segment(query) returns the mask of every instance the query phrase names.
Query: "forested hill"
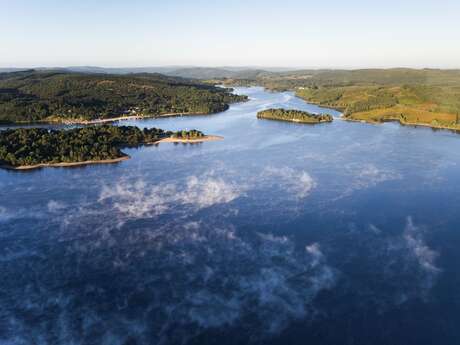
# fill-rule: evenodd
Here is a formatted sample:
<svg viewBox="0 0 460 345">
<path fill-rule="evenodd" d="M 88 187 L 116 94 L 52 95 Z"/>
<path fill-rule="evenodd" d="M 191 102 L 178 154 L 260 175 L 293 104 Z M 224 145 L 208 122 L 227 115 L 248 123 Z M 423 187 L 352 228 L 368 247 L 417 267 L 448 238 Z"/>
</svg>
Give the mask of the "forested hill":
<svg viewBox="0 0 460 345">
<path fill-rule="evenodd" d="M 54 120 L 89 120 L 101 118 L 109 118 L 124 115 L 150 116 L 168 113 L 192 113 L 207 114 L 227 110 L 229 103 L 246 100 L 245 96 L 232 95 L 229 90 L 185 79 L 165 76 L 158 74 L 142 74 L 120 75 L 75 73 L 64 71 L 40 71 L 30 70 L 20 72 L 0 73 L 0 122 L 26 122 Z"/>
</svg>

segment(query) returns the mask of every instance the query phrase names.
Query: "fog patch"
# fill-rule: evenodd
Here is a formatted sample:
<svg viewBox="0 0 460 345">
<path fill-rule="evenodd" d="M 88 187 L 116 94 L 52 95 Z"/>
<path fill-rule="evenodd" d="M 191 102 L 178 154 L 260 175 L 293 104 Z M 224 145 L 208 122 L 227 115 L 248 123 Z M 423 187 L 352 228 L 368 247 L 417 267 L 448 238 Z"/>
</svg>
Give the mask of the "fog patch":
<svg viewBox="0 0 460 345">
<path fill-rule="evenodd" d="M 374 245 L 372 249 L 374 259 L 378 260 L 378 265 L 383 265 L 382 280 L 387 287 L 384 295 L 392 298 L 394 303 L 403 303 L 412 299 L 417 299 L 426 300 L 430 298 L 430 293 L 436 282 L 441 269 L 437 266 L 436 261 L 439 254 L 426 243 L 424 230 L 422 227 L 415 225 L 411 217 L 407 217 L 404 229 L 399 235 L 389 237 L 385 239 L 380 236 L 376 236 Z M 388 293 L 393 294 L 388 296 Z"/>
<path fill-rule="evenodd" d="M 240 196 L 241 192 L 236 185 L 226 182 L 222 179 L 209 177 L 210 178 L 201 179 L 195 176 L 193 176 L 188 178 L 185 191 L 179 193 L 179 201 L 183 203 L 194 204 L 201 208 L 208 207 L 218 204 L 230 202 Z"/>
<path fill-rule="evenodd" d="M 388 240 L 386 252 L 388 256 L 388 260 L 386 264 L 385 272 L 389 279 L 393 279 L 401 285 L 399 292 L 398 298 L 403 301 L 413 298 L 417 298 L 428 299 L 431 290 L 436 282 L 438 275 L 442 270 L 436 266 L 436 260 L 439 254 L 434 250 L 429 247 L 424 238 L 424 232 L 422 228 L 415 225 L 411 217 L 407 217 L 406 221 L 406 225 L 401 235 Z"/>
<path fill-rule="evenodd" d="M 72 248 L 79 253 L 79 265 L 87 268 L 80 273 L 80 267 L 73 265 L 66 265 L 74 272 L 68 276 L 77 282 L 80 275 L 84 282 L 93 269 L 98 272 L 102 267 L 109 280 L 116 278 L 116 295 L 101 281 L 101 286 L 76 292 L 68 291 L 69 295 L 77 298 L 83 293 L 90 299 L 80 300 L 80 310 L 60 316 L 69 334 L 76 333 L 71 319 L 89 311 L 95 315 L 86 321 L 87 327 L 80 331 L 83 337 L 89 337 L 95 329 L 101 329 L 94 341 L 110 338 L 116 344 L 129 337 L 140 340 L 147 334 L 142 325 L 152 325 L 148 331 L 150 343 L 182 343 L 194 336 L 222 327 L 251 331 L 253 339 L 264 339 L 282 331 L 291 321 L 315 317 L 314 300 L 321 291 L 333 288 L 337 280 L 337 271 L 328 264 L 327 257 L 319 243 L 312 243 L 305 247 L 296 247 L 292 238 L 268 233 L 254 233 L 240 232 L 232 225 L 201 219 L 176 219 L 163 225 L 158 224 L 151 228 L 145 227 L 138 230 L 108 226 L 102 218 L 106 227 L 86 229 L 84 217 L 77 217 L 82 222 L 74 232 L 83 238 L 72 240 Z M 98 311 L 94 300 L 111 301 L 111 307 Z M 114 330 L 114 324 L 125 334 L 114 334 L 104 330 Z M 47 322 L 50 329 L 55 329 L 55 319 L 51 318 Z M 124 319 L 126 314 L 136 315 L 129 320 Z M 78 289 L 80 285 L 76 283 L 68 285 Z M 107 252 L 111 252 L 111 259 L 107 261 Z M 87 214 L 91 218 L 100 216 Z M 51 299 L 55 291 L 48 294 Z"/>
<path fill-rule="evenodd" d="M 416 260 L 420 266 L 420 268 L 426 271 L 431 274 L 436 275 L 440 270 L 436 265 L 436 260 L 439 255 L 437 252 L 428 247 L 423 238 L 423 234 L 420 228 L 414 225 L 411 217 L 407 217 L 407 224 L 403 236 L 407 247 L 409 252 Z"/>
<path fill-rule="evenodd" d="M 316 187 L 316 183 L 310 175 L 306 171 L 300 170 L 295 170 L 291 168 L 287 167 L 278 168 L 276 167 L 267 167 L 263 172 L 263 176 L 270 178 L 273 184 L 277 184 L 283 186 L 286 191 L 294 195 L 299 198 L 303 198 L 307 197 L 312 189 Z"/>
<path fill-rule="evenodd" d="M 10 212 L 4 207 L 0 206 L 0 223 L 7 222 L 11 219 L 13 218 L 13 214 Z"/>
<path fill-rule="evenodd" d="M 345 170 L 349 178 L 349 183 L 345 189 L 335 200 L 351 195 L 354 191 L 366 189 L 388 181 L 398 180 L 402 178 L 401 174 L 391 169 L 376 166 L 375 164 L 370 163 L 366 164 L 351 164 L 345 165 Z"/>
<path fill-rule="evenodd" d="M 66 208 L 66 205 L 63 203 L 58 201 L 52 200 L 50 200 L 47 204 L 47 210 L 52 213 L 56 213 Z"/>
<path fill-rule="evenodd" d="M 149 217 L 154 217 L 162 214 L 177 206 L 189 206 L 197 210 L 214 206 L 215 205 L 228 203 L 239 197 L 243 192 L 242 188 L 232 182 L 228 182 L 221 178 L 212 176 L 206 176 L 200 177 L 194 176 L 190 176 L 183 182 L 154 185 L 148 184 L 141 180 L 135 182 L 127 181 L 120 181 L 114 186 L 104 186 L 99 196 L 99 202 L 104 203 L 111 203 L 113 207 L 121 214 L 132 218 Z"/>
<path fill-rule="evenodd" d="M 45 217 L 45 214 L 37 208 L 29 209 L 20 208 L 20 209 L 15 208 L 14 210 L 0 205 L 0 223 L 7 223 L 15 220 L 28 218 L 41 219 Z"/>
</svg>

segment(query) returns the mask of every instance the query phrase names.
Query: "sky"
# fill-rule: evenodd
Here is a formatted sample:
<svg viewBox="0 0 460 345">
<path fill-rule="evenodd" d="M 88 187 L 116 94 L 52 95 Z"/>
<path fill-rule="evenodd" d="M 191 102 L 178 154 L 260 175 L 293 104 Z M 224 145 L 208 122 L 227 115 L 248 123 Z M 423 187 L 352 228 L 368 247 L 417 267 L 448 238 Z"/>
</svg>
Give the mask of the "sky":
<svg viewBox="0 0 460 345">
<path fill-rule="evenodd" d="M 460 0 L 366 0 L 284 0 L 280 1 L 240 0 L 149 0 L 0 0 L 0 67 L 44 67 L 73 66 L 136 67 L 172 65 L 221 66 L 237 66 L 329 68 L 405 67 L 460 68 L 460 26 L 458 19 L 460 8 Z"/>
</svg>

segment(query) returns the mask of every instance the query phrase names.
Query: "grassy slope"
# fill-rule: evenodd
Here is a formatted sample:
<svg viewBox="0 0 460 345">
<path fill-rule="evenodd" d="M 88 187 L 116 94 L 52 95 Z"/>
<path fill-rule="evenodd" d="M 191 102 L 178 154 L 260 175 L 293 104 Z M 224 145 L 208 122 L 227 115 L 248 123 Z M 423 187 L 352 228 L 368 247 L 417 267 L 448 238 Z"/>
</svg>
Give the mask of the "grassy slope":
<svg viewBox="0 0 460 345">
<path fill-rule="evenodd" d="M 360 120 L 370 122 L 380 122 L 394 120 L 399 121 L 403 124 L 420 124 L 443 128 L 459 128 L 458 119 L 460 108 L 460 88 L 456 87 L 424 86 L 348 86 L 344 87 L 329 87 L 314 89 L 298 89 L 296 92 L 298 96 L 311 102 L 344 110 L 344 117 L 351 120 Z"/>
</svg>

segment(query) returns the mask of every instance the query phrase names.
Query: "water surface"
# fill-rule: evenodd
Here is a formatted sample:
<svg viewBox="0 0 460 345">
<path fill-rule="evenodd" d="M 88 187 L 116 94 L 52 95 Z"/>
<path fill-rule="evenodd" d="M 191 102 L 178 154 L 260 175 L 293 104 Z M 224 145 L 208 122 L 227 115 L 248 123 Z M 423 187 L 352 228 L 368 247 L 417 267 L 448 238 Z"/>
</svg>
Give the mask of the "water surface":
<svg viewBox="0 0 460 345">
<path fill-rule="evenodd" d="M 459 238 L 460 136 L 452 132 L 400 126 L 396 124 L 373 125 L 341 121 L 338 112 L 307 104 L 290 93 L 269 93 L 260 88 L 237 88 L 236 92 L 250 96 L 249 102 L 232 105 L 228 111 L 216 115 L 128 121 L 121 123 L 143 127 L 158 127 L 168 130 L 196 128 L 210 134 L 225 136 L 225 141 L 189 145 L 169 144 L 124 150 L 133 158 L 118 164 L 68 168 L 51 168 L 28 172 L 0 171 L 0 344 L 342 344 L 456 344 L 460 342 Z M 312 126 L 256 119 L 256 111 L 272 107 L 285 107 L 316 112 L 327 112 L 337 117 L 333 123 Z"/>
</svg>

